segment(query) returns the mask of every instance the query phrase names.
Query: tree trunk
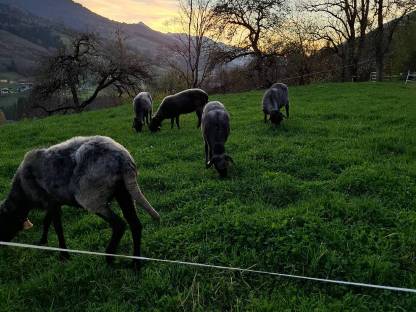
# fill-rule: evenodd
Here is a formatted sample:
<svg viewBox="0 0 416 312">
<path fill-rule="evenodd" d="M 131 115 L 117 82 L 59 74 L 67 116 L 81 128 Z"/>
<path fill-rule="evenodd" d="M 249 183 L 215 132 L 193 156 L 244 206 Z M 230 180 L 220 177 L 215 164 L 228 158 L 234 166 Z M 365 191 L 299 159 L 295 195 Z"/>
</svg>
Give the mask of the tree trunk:
<svg viewBox="0 0 416 312">
<path fill-rule="evenodd" d="M 347 76 L 348 81 L 352 81 L 356 75 L 357 73 L 357 69 L 355 53 L 355 37 L 354 39 L 348 40 L 347 44 L 348 56 L 347 62 L 348 70 L 347 68 L 348 78 Z"/>
<path fill-rule="evenodd" d="M 71 85 L 71 91 L 72 95 L 75 108 L 75 109 L 78 113 L 80 110 L 79 100 L 76 86 L 75 85 Z"/>
<path fill-rule="evenodd" d="M 381 54 L 376 53 L 376 66 L 377 78 L 376 76 L 377 81 L 383 81 L 384 77 L 384 56 L 381 52 Z"/>
<path fill-rule="evenodd" d="M 377 21 L 378 25 L 377 27 L 375 47 L 376 51 L 375 50 L 376 65 L 377 77 L 377 81 L 382 81 L 384 77 L 383 71 L 384 71 L 384 27 L 383 4 L 383 0 L 377 0 Z"/>
</svg>

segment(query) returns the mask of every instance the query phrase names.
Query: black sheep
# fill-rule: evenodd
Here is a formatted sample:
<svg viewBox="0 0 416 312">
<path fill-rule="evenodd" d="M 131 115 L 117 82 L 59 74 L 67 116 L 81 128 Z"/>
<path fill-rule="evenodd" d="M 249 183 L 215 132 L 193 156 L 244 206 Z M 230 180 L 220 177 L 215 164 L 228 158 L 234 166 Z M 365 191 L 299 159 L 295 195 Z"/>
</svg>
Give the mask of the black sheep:
<svg viewBox="0 0 416 312">
<path fill-rule="evenodd" d="M 179 115 L 184 114 L 190 113 L 195 111 L 198 118 L 198 123 L 197 127 L 200 127 L 202 114 L 204 107 L 208 101 L 208 94 L 204 91 L 200 89 L 187 89 L 176 94 L 165 97 L 159 107 L 156 113 L 153 117 L 148 128 L 153 132 L 160 130 L 161 124 L 164 119 L 171 119 L 171 128 L 173 128 L 175 118 L 176 119 L 176 123 L 179 130 Z"/>
<path fill-rule="evenodd" d="M 217 101 L 213 101 L 208 103 L 205 107 L 203 112 L 201 129 L 205 144 L 205 155 L 206 167 L 209 168 L 214 165 L 221 177 L 227 177 L 227 171 L 230 162 L 233 162 L 232 158 L 225 153 L 225 148 L 224 146 L 230 133 L 230 117 L 223 104 Z"/>
</svg>

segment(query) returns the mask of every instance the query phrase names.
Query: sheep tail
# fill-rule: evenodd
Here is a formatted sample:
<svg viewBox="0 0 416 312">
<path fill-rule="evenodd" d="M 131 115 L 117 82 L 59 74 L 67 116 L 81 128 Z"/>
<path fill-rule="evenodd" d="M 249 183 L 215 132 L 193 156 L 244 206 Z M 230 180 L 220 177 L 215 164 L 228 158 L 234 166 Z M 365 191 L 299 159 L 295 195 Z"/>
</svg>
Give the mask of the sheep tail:
<svg viewBox="0 0 416 312">
<path fill-rule="evenodd" d="M 152 206 L 148 201 L 142 192 L 138 184 L 136 179 L 137 175 L 136 170 L 134 165 L 131 165 L 130 165 L 127 171 L 124 175 L 124 182 L 127 190 L 130 194 L 133 200 L 139 205 L 143 207 L 146 212 L 148 212 L 151 217 L 156 220 L 160 220 L 160 215 Z M 131 169 L 134 166 L 134 170 Z"/>
</svg>

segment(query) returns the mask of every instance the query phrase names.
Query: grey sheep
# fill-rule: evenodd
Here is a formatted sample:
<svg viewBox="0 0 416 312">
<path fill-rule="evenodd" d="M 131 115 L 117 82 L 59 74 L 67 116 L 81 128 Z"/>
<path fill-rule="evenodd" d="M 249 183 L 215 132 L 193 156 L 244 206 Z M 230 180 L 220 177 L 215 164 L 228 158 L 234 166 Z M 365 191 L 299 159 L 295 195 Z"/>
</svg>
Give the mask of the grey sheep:
<svg viewBox="0 0 416 312">
<path fill-rule="evenodd" d="M 133 123 L 133 127 L 137 132 L 141 132 L 143 125 L 146 122 L 148 126 L 151 119 L 152 115 L 152 109 L 153 101 L 151 96 L 149 92 L 140 92 L 133 100 L 133 108 L 135 116 Z"/>
<path fill-rule="evenodd" d="M 268 115 L 270 115 L 270 119 L 273 124 L 279 124 L 283 120 L 284 116 L 280 111 L 284 105 L 286 112 L 286 118 L 289 118 L 289 105 L 288 88 L 285 84 L 281 83 L 274 83 L 271 88 L 266 91 L 263 97 L 262 105 L 264 114 L 264 121 L 266 124 Z"/>
<path fill-rule="evenodd" d="M 171 119 L 171 128 L 173 128 L 175 118 L 176 120 L 176 124 L 179 130 L 179 115 L 184 114 L 190 113 L 195 111 L 198 118 L 198 123 L 197 127 L 200 127 L 201 121 L 202 112 L 204 107 L 208 101 L 208 94 L 204 91 L 200 89 L 187 89 L 176 94 L 165 97 L 159 107 L 156 113 L 153 117 L 148 128 L 153 132 L 160 130 L 161 124 L 164 119 Z"/>
<path fill-rule="evenodd" d="M 201 129 L 205 145 L 205 155 L 206 167 L 209 168 L 214 165 L 221 177 L 227 177 L 227 171 L 230 162 L 233 162 L 232 158 L 225 153 L 225 144 L 230 133 L 230 117 L 223 104 L 217 101 L 212 101 L 206 105 L 203 111 Z"/>
<path fill-rule="evenodd" d="M 53 223 L 59 242 L 59 247 L 66 249 L 61 220 L 61 205 L 69 205 L 82 208 L 99 216 L 110 224 L 113 232 L 106 252 L 113 255 L 125 231 L 125 221 L 111 210 L 110 205 L 111 200 L 115 198 L 119 204 L 125 218 L 131 229 L 135 256 L 140 256 L 142 226 L 136 214 L 135 203 L 140 205 L 155 219 L 160 219 L 159 215 L 153 208 L 142 193 L 137 183 L 137 174 L 135 162 L 127 150 L 121 145 L 110 138 L 99 136 L 92 137 L 76 137 L 57 145 L 43 149 L 36 149 L 28 152 L 13 178 L 11 190 L 7 197 L 0 205 L 0 241 L 11 241 L 28 223 L 28 213 L 33 208 L 40 208 L 46 210 L 43 228 L 43 233 L 40 243 L 46 245 L 49 226 Z M 69 253 L 62 252 L 60 257 L 67 258 Z M 139 260 L 134 260 L 135 267 L 140 268 Z M 114 259 L 108 255 L 107 262 L 112 263 Z"/>
</svg>

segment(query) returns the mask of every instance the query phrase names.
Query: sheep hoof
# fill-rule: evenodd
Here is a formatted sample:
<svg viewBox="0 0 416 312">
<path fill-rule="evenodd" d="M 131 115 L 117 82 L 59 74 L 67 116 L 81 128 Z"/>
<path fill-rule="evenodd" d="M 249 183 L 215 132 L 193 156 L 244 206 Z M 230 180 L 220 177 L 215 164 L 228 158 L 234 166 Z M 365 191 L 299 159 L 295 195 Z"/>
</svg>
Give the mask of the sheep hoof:
<svg viewBox="0 0 416 312">
<path fill-rule="evenodd" d="M 46 239 L 41 238 L 37 243 L 37 245 L 44 246 L 46 246 L 48 244 L 48 240 Z"/>
<path fill-rule="evenodd" d="M 65 262 L 69 260 L 70 258 L 70 254 L 67 252 L 61 252 L 59 256 L 60 261 Z"/>
</svg>

